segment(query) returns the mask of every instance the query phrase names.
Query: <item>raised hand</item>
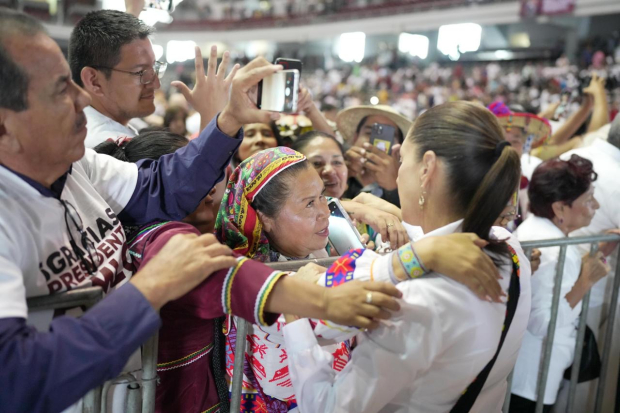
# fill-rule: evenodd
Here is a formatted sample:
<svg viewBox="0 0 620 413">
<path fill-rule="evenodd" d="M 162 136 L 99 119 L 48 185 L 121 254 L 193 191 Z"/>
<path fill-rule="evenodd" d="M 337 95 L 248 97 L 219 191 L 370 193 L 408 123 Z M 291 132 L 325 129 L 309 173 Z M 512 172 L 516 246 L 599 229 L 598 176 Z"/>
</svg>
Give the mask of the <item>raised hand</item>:
<svg viewBox="0 0 620 413">
<path fill-rule="evenodd" d="M 255 123 L 265 123 L 269 125 L 270 121 L 279 119 L 280 113 L 259 110 L 250 94 L 262 79 L 275 73 L 283 69 L 282 65 L 273 65 L 263 58 L 259 57 L 250 62 L 249 64 L 239 70 L 232 82 L 231 94 L 228 103 L 218 118 L 218 126 L 220 130 L 230 136 L 234 136 L 244 124 Z"/>
<path fill-rule="evenodd" d="M 177 88 L 184 96 L 187 100 L 201 116 L 201 130 L 205 128 L 208 124 L 216 115 L 222 111 L 228 102 L 232 82 L 240 66 L 237 63 L 233 68 L 228 76 L 226 76 L 226 70 L 230 60 L 230 55 L 228 51 L 224 52 L 219 68 L 217 68 L 217 46 L 212 46 L 209 57 L 206 76 L 205 73 L 202 55 L 200 48 L 196 45 L 195 50 L 195 60 L 196 82 L 192 91 L 187 85 L 180 81 L 174 81 L 171 85 Z"/>
<path fill-rule="evenodd" d="M 396 180 L 398 176 L 400 145 L 395 145 L 393 146 L 391 155 L 368 143 L 364 143 L 364 149 L 366 150 L 365 157 L 364 168 L 373 174 L 377 183 L 384 189 L 389 190 L 393 190 L 397 188 L 397 184 Z"/>
</svg>

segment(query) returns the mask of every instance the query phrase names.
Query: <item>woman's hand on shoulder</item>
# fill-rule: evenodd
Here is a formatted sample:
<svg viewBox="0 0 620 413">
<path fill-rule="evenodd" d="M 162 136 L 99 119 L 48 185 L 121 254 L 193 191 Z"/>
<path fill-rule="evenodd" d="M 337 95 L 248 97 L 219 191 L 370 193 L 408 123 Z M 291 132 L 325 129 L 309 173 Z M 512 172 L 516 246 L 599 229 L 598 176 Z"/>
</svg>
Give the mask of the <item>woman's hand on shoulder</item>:
<svg viewBox="0 0 620 413">
<path fill-rule="evenodd" d="M 362 192 L 352 200 L 357 203 L 366 205 L 390 214 L 397 216 L 401 221 L 402 219 L 401 209 L 389 202 L 381 198 L 369 193 Z"/>
<path fill-rule="evenodd" d="M 374 231 L 381 234 L 381 238 L 384 242 L 389 241 L 392 248 L 396 249 L 410 241 L 409 240 L 406 230 L 402 224 L 399 217 L 393 214 L 370 205 L 359 203 L 356 201 L 342 201 L 343 206 L 352 219 L 370 226 Z"/>
<path fill-rule="evenodd" d="M 302 267 L 295 273 L 291 275 L 297 279 L 301 280 L 315 284 L 319 281 L 321 275 L 326 272 L 326 268 L 313 263 L 309 263 Z"/>
<path fill-rule="evenodd" d="M 482 300 L 494 302 L 502 302 L 501 296 L 506 296 L 497 280 L 502 278 L 497 268 L 489 256 L 481 250 L 489 243 L 472 233 L 457 233 L 448 235 L 424 238 L 413 244 L 421 260 L 428 270 L 440 273 L 466 286 Z"/>
</svg>

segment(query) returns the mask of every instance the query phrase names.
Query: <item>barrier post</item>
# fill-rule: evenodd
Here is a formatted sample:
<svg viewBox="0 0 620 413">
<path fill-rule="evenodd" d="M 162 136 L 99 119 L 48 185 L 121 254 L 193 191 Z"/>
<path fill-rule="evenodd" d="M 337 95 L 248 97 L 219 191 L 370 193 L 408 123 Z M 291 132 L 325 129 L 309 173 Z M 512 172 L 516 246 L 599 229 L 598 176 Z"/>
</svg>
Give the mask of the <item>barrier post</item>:
<svg viewBox="0 0 620 413">
<path fill-rule="evenodd" d="M 142 347 L 142 405 L 141 409 L 142 413 L 151 413 L 155 411 L 155 400 L 157 381 L 157 364 L 158 342 L 158 333 L 149 338 Z"/>
<path fill-rule="evenodd" d="M 549 368 L 553 347 L 559 304 L 559 300 L 566 256 L 567 244 L 560 246 L 560 251 L 554 283 L 554 287 L 551 311 L 551 316 L 548 327 L 546 340 L 543 344 L 543 352 L 544 356 L 542 364 L 538 374 L 537 389 L 537 397 L 535 413 L 543 413 L 544 403 L 544 398 L 548 376 Z"/>
<path fill-rule="evenodd" d="M 620 284 L 620 254 L 619 254 L 614 275 L 614 280 L 613 285 L 612 296 L 610 304 L 609 316 L 607 319 L 607 323 L 602 358 L 601 362 L 602 364 L 597 391 L 596 402 L 594 411 L 598 413 L 602 412 L 603 404 L 603 400 L 607 378 L 607 374 L 609 367 L 609 360 L 611 349 L 618 299 Z"/>
<path fill-rule="evenodd" d="M 236 333 L 235 356 L 234 372 L 233 376 L 231 400 L 230 411 L 232 413 L 239 413 L 240 409 L 242 393 L 242 389 L 244 373 L 244 367 L 246 344 L 246 338 L 248 331 L 248 322 L 245 320 L 235 316 L 236 325 L 237 329 Z"/>
</svg>

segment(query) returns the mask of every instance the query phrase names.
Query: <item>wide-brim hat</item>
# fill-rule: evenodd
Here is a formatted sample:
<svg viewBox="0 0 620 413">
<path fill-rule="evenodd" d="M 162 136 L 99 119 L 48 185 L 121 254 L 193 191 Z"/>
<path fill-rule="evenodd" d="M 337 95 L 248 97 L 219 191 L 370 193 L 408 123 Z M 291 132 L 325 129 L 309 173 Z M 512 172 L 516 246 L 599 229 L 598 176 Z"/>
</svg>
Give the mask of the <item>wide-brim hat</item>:
<svg viewBox="0 0 620 413">
<path fill-rule="evenodd" d="M 515 127 L 524 129 L 526 136 L 533 136 L 533 140 L 531 144 L 531 148 L 536 148 L 547 143 L 551 136 L 552 129 L 548 120 L 533 114 L 528 113 L 514 112 L 510 111 L 504 103 L 499 102 L 495 102 L 488 107 L 496 116 L 501 126 L 507 131 Z"/>
<path fill-rule="evenodd" d="M 352 145 L 359 124 L 365 117 L 372 116 L 384 116 L 393 121 L 401 131 L 404 139 L 413 124 L 413 122 L 390 107 L 385 105 L 377 105 L 375 106 L 356 106 L 348 108 L 340 112 L 337 117 L 337 124 L 338 130 L 344 139 L 345 143 Z"/>
</svg>

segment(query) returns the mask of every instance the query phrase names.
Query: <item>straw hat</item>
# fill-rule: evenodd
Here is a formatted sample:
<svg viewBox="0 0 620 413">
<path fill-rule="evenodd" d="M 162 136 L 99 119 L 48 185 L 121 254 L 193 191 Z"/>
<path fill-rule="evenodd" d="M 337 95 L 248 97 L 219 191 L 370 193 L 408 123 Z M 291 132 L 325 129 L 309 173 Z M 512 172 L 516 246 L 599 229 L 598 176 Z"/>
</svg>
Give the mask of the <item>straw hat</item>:
<svg viewBox="0 0 620 413">
<path fill-rule="evenodd" d="M 404 138 L 413 124 L 413 122 L 390 107 L 385 105 L 377 105 L 375 106 L 357 106 L 348 108 L 340 112 L 337 117 L 337 126 L 339 131 L 347 144 L 353 144 L 353 139 L 356 133 L 357 127 L 362 119 L 369 116 L 384 116 L 393 121 L 402 132 Z"/>
<path fill-rule="evenodd" d="M 531 148 L 536 148 L 545 144 L 551 136 L 551 126 L 548 120 L 529 113 L 512 112 L 503 102 L 494 102 L 487 108 L 495 114 L 501 126 L 507 131 L 514 127 L 520 128 L 524 130 L 526 136 L 533 136 L 533 140 L 531 143 Z"/>
</svg>

